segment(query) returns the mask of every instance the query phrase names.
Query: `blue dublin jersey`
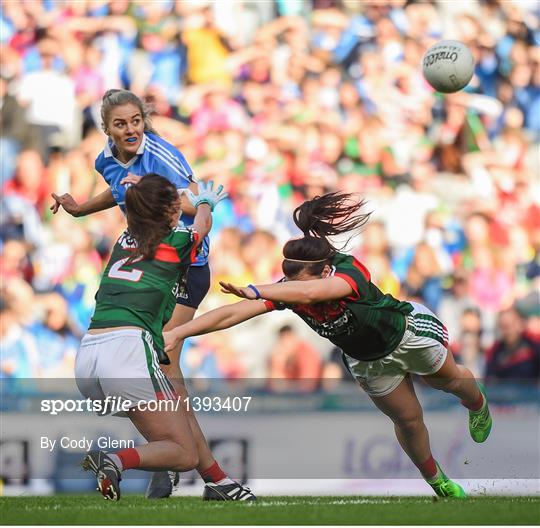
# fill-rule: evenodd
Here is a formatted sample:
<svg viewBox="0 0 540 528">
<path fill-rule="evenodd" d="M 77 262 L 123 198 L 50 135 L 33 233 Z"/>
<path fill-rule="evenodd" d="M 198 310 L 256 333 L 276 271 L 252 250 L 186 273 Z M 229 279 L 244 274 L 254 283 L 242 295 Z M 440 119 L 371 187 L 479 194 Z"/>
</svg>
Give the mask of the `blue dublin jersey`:
<svg viewBox="0 0 540 528">
<path fill-rule="evenodd" d="M 157 135 L 145 132 L 136 156 L 124 163 L 115 158 L 112 150 L 113 146 L 112 140 L 108 139 L 104 149 L 97 157 L 95 163 L 95 168 L 103 177 L 111 189 L 114 199 L 125 214 L 125 194 L 127 187 L 119 182 L 130 173 L 139 176 L 143 176 L 150 173 L 154 173 L 166 178 L 179 189 L 186 189 L 193 180 L 193 171 L 180 151 Z M 199 250 L 197 259 L 193 266 L 201 266 L 208 263 L 209 240 L 206 236 Z M 180 227 L 190 227 L 193 223 L 194 217 L 182 214 L 179 223 Z"/>
</svg>

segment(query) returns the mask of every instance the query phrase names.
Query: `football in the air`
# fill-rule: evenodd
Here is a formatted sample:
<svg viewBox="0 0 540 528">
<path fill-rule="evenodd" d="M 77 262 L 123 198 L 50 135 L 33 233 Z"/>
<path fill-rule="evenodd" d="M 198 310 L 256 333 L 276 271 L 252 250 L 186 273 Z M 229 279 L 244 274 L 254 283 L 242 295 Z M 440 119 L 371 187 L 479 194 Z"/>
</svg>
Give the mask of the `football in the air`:
<svg viewBox="0 0 540 528">
<path fill-rule="evenodd" d="M 471 79 L 474 72 L 474 59 L 471 52 L 467 46 L 460 41 L 452 40 L 442 40 L 431 46 L 423 56 L 423 73 L 425 78 L 434 89 L 440 92 L 446 93 L 450 93 L 458 91 L 465 87 Z"/>
</svg>

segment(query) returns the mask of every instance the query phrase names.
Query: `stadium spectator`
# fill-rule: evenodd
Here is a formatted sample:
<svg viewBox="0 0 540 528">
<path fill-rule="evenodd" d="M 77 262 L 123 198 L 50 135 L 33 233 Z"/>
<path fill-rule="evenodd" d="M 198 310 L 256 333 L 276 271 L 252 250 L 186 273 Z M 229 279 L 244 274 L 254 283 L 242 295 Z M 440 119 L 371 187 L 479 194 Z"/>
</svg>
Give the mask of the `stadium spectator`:
<svg viewBox="0 0 540 528">
<path fill-rule="evenodd" d="M 278 338 L 270 355 L 268 375 L 269 379 L 268 387 L 271 391 L 280 392 L 284 390 L 292 390 L 302 392 L 311 392 L 319 387 L 322 369 L 322 362 L 318 351 L 296 333 L 290 325 L 284 325 L 278 331 Z"/>
<path fill-rule="evenodd" d="M 214 23 L 212 6 L 210 2 L 179 2 L 184 23 L 184 30 L 182 34 L 182 39 L 186 48 L 187 58 L 187 80 L 194 84 L 214 83 L 229 86 L 232 82 L 232 73 L 228 59 L 230 55 L 230 47 Z"/>
<path fill-rule="evenodd" d="M 43 225 L 39 214 L 28 200 L 17 194 L 7 196 L 3 195 L 0 199 L 0 237 L 3 242 L 7 240 L 23 240 L 29 244 L 32 248 L 37 249 L 43 244 Z M 0 273 L 4 273 L 1 269 Z"/>
<path fill-rule="evenodd" d="M 9 92 L 9 78 L 0 72 L 0 116 L 2 124 L 2 136 L 0 139 L 0 147 L 2 154 L 0 158 L 0 185 L 2 185 L 12 178 L 17 161 L 17 155 L 22 150 L 40 150 L 40 139 L 36 129 L 27 122 L 24 109 L 20 105 L 15 97 Z"/>
<path fill-rule="evenodd" d="M 418 302 L 422 302 L 432 310 L 437 312 L 442 294 L 442 289 L 440 279 L 440 268 L 438 264 L 434 250 L 426 243 L 421 243 L 415 248 L 414 257 L 408 269 L 407 275 L 402 285 L 402 290 L 407 297 Z"/>
<path fill-rule="evenodd" d="M 79 119 L 75 96 L 75 82 L 71 77 L 55 68 L 55 60 L 59 59 L 60 53 L 59 43 L 54 39 L 45 35 L 37 44 L 39 55 L 39 66 L 37 70 L 26 73 L 21 79 L 17 96 L 22 106 L 27 107 L 28 121 L 39 129 L 42 139 L 48 150 L 46 156 L 53 147 L 59 148 L 73 146 L 80 135 L 77 126 Z"/>
<path fill-rule="evenodd" d="M 81 335 L 76 335 L 70 327 L 67 301 L 60 295 L 52 292 L 41 299 L 45 315 L 43 323 L 34 324 L 32 332 L 40 346 L 39 365 L 41 376 L 48 378 L 55 378 L 72 377 L 76 355 Z"/>
<path fill-rule="evenodd" d="M 0 298 L 0 340 L 2 348 L 2 357 L 0 363 L 0 377 L 5 378 L 34 378 L 40 375 L 38 363 L 39 354 L 36 339 L 32 332 L 20 325 L 8 302 L 5 298 Z"/>
<path fill-rule="evenodd" d="M 456 356 L 456 361 L 468 368 L 479 378 L 483 377 L 485 370 L 485 362 L 484 351 L 482 343 L 482 321 L 480 312 L 478 309 L 469 306 L 461 311 L 459 328 L 454 337 L 450 342 L 450 347 L 452 351 Z"/>
<path fill-rule="evenodd" d="M 514 307 L 501 312 L 498 317 L 498 327 L 500 331 L 500 337 L 487 353 L 486 377 L 494 379 L 519 380 L 540 380 L 540 342 L 530 337 L 525 331 L 525 321 L 519 312 Z"/>
<path fill-rule="evenodd" d="M 328 360 L 324 362 L 321 377 L 321 383 L 323 390 L 331 390 L 337 386 L 342 381 L 353 383 L 354 379 L 350 375 L 350 373 L 343 361 L 342 352 L 338 347 L 334 347 L 331 351 Z"/>
<path fill-rule="evenodd" d="M 457 269 L 452 278 L 451 288 L 444 293 L 440 304 L 438 312 L 448 328 L 449 337 L 449 341 L 451 345 L 457 340 L 462 329 L 461 323 L 464 312 L 474 306 L 469 294 L 469 285 L 467 272 Z"/>
<path fill-rule="evenodd" d="M 2 191 L 5 196 L 16 195 L 25 199 L 40 213 L 47 198 L 48 199 L 49 192 L 47 175 L 41 158 L 38 151 L 31 150 L 27 150 L 20 153 L 14 177 L 3 186 Z"/>
<path fill-rule="evenodd" d="M 16 238 L 10 238 L 3 243 L 2 249 L 2 253 L 0 257 L 0 265 L 1 263 L 0 275 L 3 281 L 16 279 L 31 280 L 32 272 L 31 264 L 29 259 L 28 248 L 24 241 Z"/>
</svg>

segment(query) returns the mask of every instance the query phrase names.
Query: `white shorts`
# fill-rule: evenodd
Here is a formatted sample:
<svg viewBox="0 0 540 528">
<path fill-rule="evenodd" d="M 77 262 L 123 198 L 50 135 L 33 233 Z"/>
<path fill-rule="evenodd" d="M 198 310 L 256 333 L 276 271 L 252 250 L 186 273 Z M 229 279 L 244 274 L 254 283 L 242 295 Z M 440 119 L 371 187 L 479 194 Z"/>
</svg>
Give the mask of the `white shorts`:
<svg viewBox="0 0 540 528">
<path fill-rule="evenodd" d="M 107 397 L 131 401 L 134 407 L 139 401 L 150 401 L 176 398 L 175 391 L 160 367 L 151 334 L 145 330 L 126 329 L 100 334 L 87 334 L 83 337 L 75 362 L 75 375 L 79 390 L 87 399 L 104 401 Z M 116 412 L 112 409 L 106 409 L 102 414 L 113 414 L 125 416 L 126 412 Z"/>
<path fill-rule="evenodd" d="M 408 373 L 412 373 L 420 375 L 429 375 L 438 371 L 442 366 L 447 356 L 448 334 L 445 326 L 429 309 L 418 303 L 410 302 L 414 309 L 407 317 L 407 327 L 401 341 L 396 349 L 388 355 L 378 360 L 365 362 L 343 354 L 346 365 L 351 373 L 362 387 L 370 396 L 379 397 L 387 395 L 393 391 L 398 386 Z"/>
</svg>

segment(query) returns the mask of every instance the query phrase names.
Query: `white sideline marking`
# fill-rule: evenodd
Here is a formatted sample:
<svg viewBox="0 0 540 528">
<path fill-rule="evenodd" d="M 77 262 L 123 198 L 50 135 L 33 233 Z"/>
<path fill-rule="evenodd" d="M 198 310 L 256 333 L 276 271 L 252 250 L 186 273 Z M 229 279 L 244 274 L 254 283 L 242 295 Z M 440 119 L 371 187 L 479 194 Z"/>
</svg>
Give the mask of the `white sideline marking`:
<svg viewBox="0 0 540 528">
<path fill-rule="evenodd" d="M 338 499 L 330 501 L 313 500 L 283 501 L 285 500 L 271 501 L 247 501 L 243 503 L 248 507 L 255 508 L 259 507 L 264 508 L 278 506 L 315 506 L 361 504 L 386 504 L 395 502 L 394 500 L 384 499 L 371 499 L 359 498 L 357 499 Z M 146 510 L 158 510 L 175 509 L 181 506 L 179 502 L 165 504 L 161 503 L 158 505 L 137 505 L 137 507 Z M 69 505 L 57 505 L 49 505 L 37 506 L 25 505 L 24 509 L 27 511 L 44 510 L 54 510 L 70 508 Z M 72 507 L 78 510 L 92 510 L 101 509 L 102 505 L 77 505 Z M 210 502 L 206 503 L 209 507 L 216 508 L 224 507 L 230 501 L 217 501 L 214 503 Z"/>
<path fill-rule="evenodd" d="M 386 504 L 395 502 L 394 500 L 384 499 L 353 499 L 349 500 L 345 499 L 338 499 L 330 501 L 309 500 L 305 501 L 274 501 L 268 502 L 250 501 L 247 505 L 254 508 L 259 507 L 286 506 L 298 506 L 300 505 L 313 506 L 322 505 L 320 506 L 335 505 L 374 504 Z"/>
</svg>

